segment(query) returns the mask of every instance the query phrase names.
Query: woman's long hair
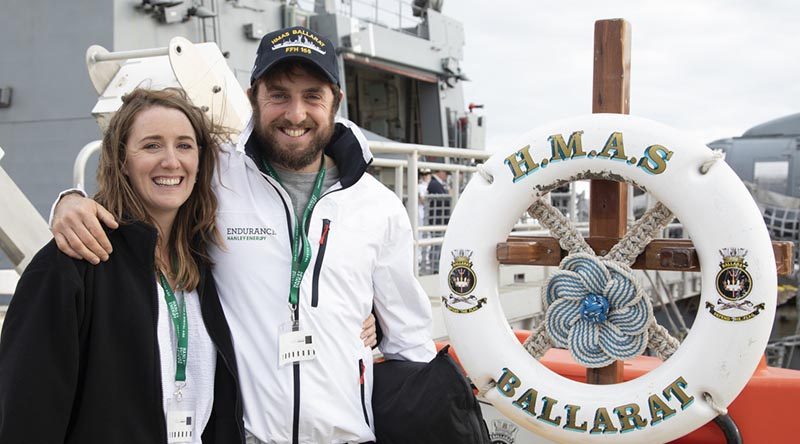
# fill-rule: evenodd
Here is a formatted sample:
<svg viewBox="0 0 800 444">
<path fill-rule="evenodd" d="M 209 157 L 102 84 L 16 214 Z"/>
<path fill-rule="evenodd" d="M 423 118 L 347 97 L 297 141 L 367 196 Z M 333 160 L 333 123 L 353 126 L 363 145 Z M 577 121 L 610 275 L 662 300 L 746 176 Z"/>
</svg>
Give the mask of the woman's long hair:
<svg viewBox="0 0 800 444">
<path fill-rule="evenodd" d="M 213 174 L 218 162 L 219 144 L 225 133 L 208 119 L 203 111 L 191 104 L 185 92 L 175 87 L 160 90 L 136 89 L 122 98 L 123 104 L 112 118 L 104 135 L 97 176 L 98 191 L 94 199 L 110 211 L 119 222 L 123 224 L 139 221 L 156 226 L 123 170 L 126 160 L 126 146 L 134 121 L 139 113 L 154 106 L 159 106 L 180 111 L 187 117 L 194 130 L 199 150 L 197 180 L 188 199 L 179 209 L 170 233 L 170 245 L 162 245 L 163 239 L 159 234 L 159 244 L 170 252 L 172 264 L 165 264 L 156 256 L 156 265 L 162 270 L 170 271 L 180 288 L 191 291 L 199 284 L 200 275 L 196 258 L 210 265 L 208 250 L 210 244 L 222 245 L 222 240 L 216 226 L 217 199 L 211 188 Z"/>
</svg>

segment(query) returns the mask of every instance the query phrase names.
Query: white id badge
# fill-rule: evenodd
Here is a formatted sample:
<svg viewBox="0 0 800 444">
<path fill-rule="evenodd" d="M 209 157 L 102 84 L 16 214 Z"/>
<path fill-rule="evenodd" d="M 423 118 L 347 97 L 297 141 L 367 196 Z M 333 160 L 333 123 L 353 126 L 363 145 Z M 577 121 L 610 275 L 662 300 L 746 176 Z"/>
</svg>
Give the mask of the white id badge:
<svg viewBox="0 0 800 444">
<path fill-rule="evenodd" d="M 312 360 L 315 359 L 316 355 L 313 333 L 308 330 L 293 331 L 293 323 L 289 322 L 280 326 L 279 331 L 278 358 L 279 367 L 295 362 Z"/>
<path fill-rule="evenodd" d="M 184 397 L 180 402 L 169 398 L 167 408 L 167 430 L 168 444 L 179 443 L 191 443 L 195 441 L 194 436 L 196 419 L 196 410 L 194 401 Z"/>
</svg>

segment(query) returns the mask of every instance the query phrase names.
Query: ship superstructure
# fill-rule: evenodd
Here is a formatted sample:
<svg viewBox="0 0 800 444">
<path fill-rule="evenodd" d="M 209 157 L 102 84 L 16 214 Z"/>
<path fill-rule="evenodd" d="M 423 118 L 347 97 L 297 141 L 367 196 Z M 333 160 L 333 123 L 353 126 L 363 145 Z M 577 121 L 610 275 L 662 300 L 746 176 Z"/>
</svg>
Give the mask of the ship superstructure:
<svg viewBox="0 0 800 444">
<path fill-rule="evenodd" d="M 466 109 L 462 86 L 467 77 L 460 68 L 465 40 L 463 26 L 442 12 L 442 1 L 418 0 L 318 0 L 314 1 L 278 0 L 80 0 L 73 2 L 30 1 L 5 3 L 0 18 L 2 62 L 0 66 L 0 146 L 4 151 L 2 166 L 39 213 L 46 216 L 55 194 L 73 184 L 70 167 L 86 142 L 101 138 L 98 126 L 91 114 L 98 92 L 87 79 L 85 52 L 91 44 L 116 52 L 168 47 L 170 40 L 179 35 L 194 43 L 215 42 L 242 89 L 248 87 L 254 56 L 262 36 L 272 30 L 294 25 L 303 25 L 335 41 L 345 96 L 339 113 L 361 125 L 369 139 L 444 147 L 483 148 L 485 117 Z M 83 187 L 93 192 L 96 157 L 88 159 Z M 403 188 L 402 180 L 390 171 L 375 171 L 389 187 Z M 18 265 L 19 260 L 0 256 L 0 269 Z M 444 161 L 443 156 L 431 156 L 431 160 Z M 7 302 L 9 290 L 0 288 Z M 153 82 L 145 78 L 141 83 L 146 86 Z"/>
<path fill-rule="evenodd" d="M 0 19 L 2 59 L 0 70 L 0 207 L 7 209 L 0 219 L 0 295 L 0 321 L 18 274 L 39 246 L 50 238 L 44 218 L 57 191 L 79 183 L 92 193 L 96 150 L 104 120 L 115 108 L 122 90 L 130 86 L 137 62 L 170 69 L 166 57 L 173 52 L 177 35 L 226 64 L 226 85 L 244 89 L 248 87 L 254 54 L 262 36 L 271 30 L 301 24 L 335 41 L 345 96 L 340 112 L 363 128 L 377 157 L 370 170 L 405 202 L 415 234 L 419 279 L 430 295 L 437 295 L 439 261 L 456 264 L 458 258 L 440 257 L 439 246 L 452 209 L 475 166 L 490 156 L 483 150 L 486 117 L 465 104 L 462 84 L 468 77 L 461 69 L 466 34 L 460 23 L 442 13 L 442 0 L 132 0 L 56 2 L 33 0 L 5 5 Z M 795 173 L 800 164 L 800 114 L 752 128 L 742 136 L 709 144 L 727 151 L 727 161 L 752 188 L 774 237 L 800 242 L 800 184 Z M 700 289 L 699 276 L 688 272 L 640 273 L 660 321 L 674 336 L 683 337 L 691 326 Z M 529 329 L 542 318 L 539 290 L 551 267 L 502 266 L 500 272 L 502 308 L 511 327 Z M 800 341 L 797 325 L 796 280 L 785 281 L 774 340 L 768 350 L 771 364 L 788 366 L 800 360 L 793 352 Z M 584 191 L 574 184 L 553 189 L 550 201 L 582 230 L 587 230 L 588 208 Z M 484 405 L 495 441 L 539 442 Z M 447 194 L 426 195 L 418 177 L 428 172 L 449 171 Z M 655 203 L 641 190 L 630 191 L 629 222 Z M 104 74 L 92 70 L 109 51 L 128 68 Z M 434 316 L 433 336 L 438 340 L 446 338 L 438 297 L 431 297 Z M 545 234 L 535 220 L 522 215 L 514 234 Z M 293 35 L 290 41 L 311 51 L 322 50 L 306 35 Z M 687 237 L 677 222 L 664 231 L 663 237 Z M 136 77 L 136 84 L 155 87 L 163 78 Z"/>
<path fill-rule="evenodd" d="M 467 78 L 459 66 L 463 57 L 464 33 L 461 23 L 441 13 L 442 2 L 393 0 L 373 1 L 278 1 L 274 0 L 198 1 L 161 0 L 125 1 L 82 0 L 68 3 L 35 0 L 4 5 L 2 49 L 5 61 L 0 67 L 0 90 L 5 101 L 0 101 L 0 137 L 9 152 L 4 164 L 14 171 L 29 161 L 15 154 L 18 146 L 31 150 L 45 146 L 64 146 L 61 160 L 69 162 L 82 142 L 98 134 L 86 112 L 95 99 L 87 81 L 83 53 L 93 43 L 115 51 L 165 47 L 171 38 L 180 35 L 195 43 L 209 41 L 217 43 L 240 84 L 246 89 L 259 40 L 268 31 L 291 25 L 305 25 L 336 42 L 346 97 L 339 112 L 378 136 L 401 142 L 450 147 L 483 148 L 483 117 L 466 111 L 461 83 Z M 41 188 L 42 182 L 19 178 L 22 189 Z M 31 196 L 39 208 L 40 195 Z"/>
</svg>

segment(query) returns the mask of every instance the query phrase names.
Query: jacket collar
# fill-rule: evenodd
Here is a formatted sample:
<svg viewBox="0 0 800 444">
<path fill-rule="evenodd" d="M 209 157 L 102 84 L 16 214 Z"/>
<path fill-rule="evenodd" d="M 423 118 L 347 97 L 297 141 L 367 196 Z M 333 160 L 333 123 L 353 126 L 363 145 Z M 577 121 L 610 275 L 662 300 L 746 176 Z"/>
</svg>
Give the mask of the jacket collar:
<svg viewBox="0 0 800 444">
<path fill-rule="evenodd" d="M 342 188 L 346 188 L 354 184 L 362 177 L 373 158 L 366 138 L 359 128 L 352 121 L 336 116 L 334 132 L 330 142 L 325 149 L 325 154 L 331 157 L 336 165 L 340 175 L 340 181 Z M 254 134 L 254 123 L 251 117 L 241 134 L 236 145 L 236 151 L 247 155 L 253 159 L 260 170 L 262 169 L 259 141 Z"/>
<path fill-rule="evenodd" d="M 152 269 L 154 265 L 155 252 L 158 233 L 156 228 L 143 222 L 136 221 L 131 223 L 123 224 L 115 231 L 129 247 L 136 260 Z"/>
<path fill-rule="evenodd" d="M 120 225 L 116 232 L 129 247 L 135 259 L 148 269 L 155 270 L 155 253 L 158 234 L 157 229 L 153 226 L 140 221 L 136 221 L 129 223 Z M 206 276 L 208 271 L 207 266 L 203 260 L 198 257 L 194 257 L 195 262 L 197 263 L 200 274 L 200 278 L 197 289 L 199 295 L 203 295 Z"/>
</svg>

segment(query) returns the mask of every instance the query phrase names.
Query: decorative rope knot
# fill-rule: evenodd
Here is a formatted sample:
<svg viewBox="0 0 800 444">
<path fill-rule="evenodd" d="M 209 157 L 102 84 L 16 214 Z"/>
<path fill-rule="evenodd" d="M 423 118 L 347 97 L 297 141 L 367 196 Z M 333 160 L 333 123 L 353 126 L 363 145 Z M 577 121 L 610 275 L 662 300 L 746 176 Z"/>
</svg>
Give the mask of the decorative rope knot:
<svg viewBox="0 0 800 444">
<path fill-rule="evenodd" d="M 601 323 L 607 320 L 609 305 L 608 299 L 604 296 L 590 293 L 584 297 L 581 306 L 581 315 L 583 319 L 596 323 Z"/>
<path fill-rule="evenodd" d="M 597 257 L 589 253 L 576 253 L 568 256 L 561 262 L 559 269 L 551 275 L 543 290 L 546 307 L 545 326 L 547 332 L 556 346 L 569 349 L 574 359 L 583 366 L 593 368 L 605 366 L 616 360 L 630 359 L 643 353 L 648 343 L 648 326 L 652 316 L 652 306 L 628 266 L 612 260 Z"/>
</svg>

